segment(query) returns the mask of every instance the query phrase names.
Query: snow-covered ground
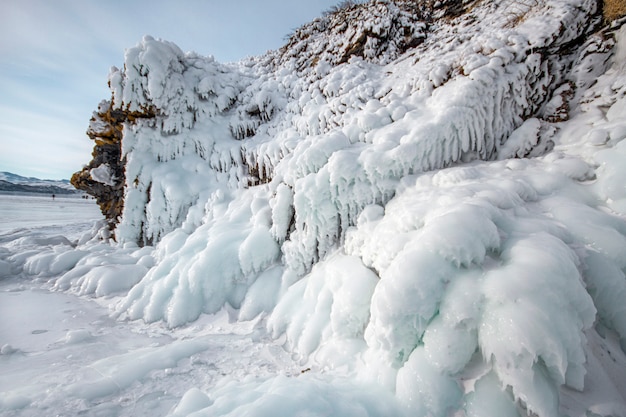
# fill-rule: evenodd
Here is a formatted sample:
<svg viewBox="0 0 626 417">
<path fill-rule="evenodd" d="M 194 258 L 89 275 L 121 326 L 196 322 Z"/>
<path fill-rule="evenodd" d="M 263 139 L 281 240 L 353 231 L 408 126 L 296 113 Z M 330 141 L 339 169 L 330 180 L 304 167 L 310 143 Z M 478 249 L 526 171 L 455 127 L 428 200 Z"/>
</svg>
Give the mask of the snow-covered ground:
<svg viewBox="0 0 626 417">
<path fill-rule="evenodd" d="M 201 415 L 304 416 L 391 416 L 413 415 L 383 386 L 354 376 L 354 363 L 342 356 L 358 351 L 358 346 L 328 344 L 326 354 L 308 362 L 284 349 L 289 335 L 272 338 L 265 320 L 258 317 L 248 321 L 237 320 L 238 312 L 228 307 L 213 315 L 204 315 L 193 323 L 172 329 L 160 322 L 146 324 L 142 321 L 117 320 L 115 310 L 127 289 L 123 282 L 140 267 L 150 267 L 154 253 L 152 248 L 117 247 L 101 242 L 97 236 L 98 213 L 93 202 L 75 199 L 53 201 L 47 197 L 0 197 L 0 211 L 16 213 L 0 235 L 0 371 L 0 416 L 143 416 L 188 415 L 197 410 L 205 410 Z M 561 398 L 563 415 L 582 416 L 589 409 L 605 416 L 624 416 L 626 384 L 626 358 L 613 331 L 598 324 L 599 332 L 587 330 L 585 348 L 587 374 L 584 390 L 562 389 Z M 305 303 L 323 303 L 325 286 L 338 295 L 367 297 L 368 287 L 350 287 L 341 271 L 368 275 L 353 260 L 337 258 L 322 273 L 312 274 L 304 297 L 285 303 L 292 311 L 279 311 L 274 321 L 284 320 L 280 314 L 293 314 L 300 326 L 314 330 L 320 326 L 315 317 L 302 318 L 299 311 L 310 311 Z M 497 394 L 497 382 L 486 371 L 481 357 L 474 357 L 464 373 L 467 385 L 476 383 L 476 394 L 468 400 L 468 415 L 497 415 L 471 413 L 472 408 L 513 412 Z M 416 371 L 415 377 L 429 383 L 435 378 L 432 368 Z M 64 208 L 64 216 L 44 215 L 58 205 Z M 489 171 L 495 175 L 515 167 L 504 164 Z M 450 388 L 436 385 L 424 392 L 432 398 L 437 391 Z M 449 355 L 451 346 L 441 345 L 439 355 Z M 336 332 L 351 332 L 348 320 Z M 71 279 L 83 279 L 82 285 L 69 286 Z M 340 305 L 330 319 L 342 318 Z M 16 271 L 10 269 L 21 262 L 24 270 Z M 325 284 L 326 276 L 341 282 Z M 536 317 L 528 323 L 532 327 L 539 324 Z M 100 287 L 104 296 L 93 298 Z M 448 337 L 434 333 L 430 338 Z M 309 336 L 309 343 L 320 343 Z M 341 365 L 329 368 L 328 362 Z M 40 226 L 48 218 L 50 225 Z"/>
<path fill-rule="evenodd" d="M 91 225 L 95 219 L 101 218 L 100 210 L 93 199 L 84 199 L 77 196 L 57 196 L 53 199 L 50 195 L 26 194 L 0 193 L 0 233 L 5 233 L 23 228 L 30 229 L 44 227 L 50 228 L 59 227 L 59 232 L 67 233 L 67 228 L 78 224 L 87 223 Z"/>
<path fill-rule="evenodd" d="M 113 103 L 103 104 L 100 111 L 149 111 L 124 127 L 125 205 L 114 243 L 102 229 L 67 225 L 54 229 L 30 226 L 0 234 L 0 284 L 2 288 L 2 338 L 0 411 L 14 415 L 343 416 L 455 416 L 626 417 L 626 26 L 600 29 L 596 0 L 548 0 L 544 2 L 476 2 L 461 16 L 421 21 L 420 13 L 400 9 L 415 3 L 378 1 L 317 21 L 296 32 L 288 49 L 228 66 L 182 51 L 173 44 L 148 37 L 127 52 L 125 67 L 110 72 Z M 105 184 L 117 181 L 101 168 L 95 177 Z"/>
<path fill-rule="evenodd" d="M 56 291 L 47 279 L 35 279 L 11 272 L 5 260 L 10 253 L 13 259 L 73 247 L 82 236 L 93 236 L 93 228 L 101 216 L 95 202 L 74 198 L 60 198 L 2 195 L 0 199 L 2 230 L 0 234 L 0 315 L 0 416 L 53 416 L 105 416 L 114 415 L 137 416 L 155 416 L 167 414 L 190 389 L 187 403 L 208 404 L 207 399 L 197 400 L 204 395 L 191 389 L 207 389 L 229 379 L 241 381 L 255 377 L 282 375 L 286 378 L 299 374 L 299 369 L 281 348 L 279 342 L 271 341 L 255 328 L 255 322 L 234 325 L 227 311 L 175 331 L 157 325 L 147 326 L 137 322 L 125 323 L 112 319 L 109 306 L 115 302 L 115 297 L 96 300 Z M 90 246 L 90 251 L 102 251 L 104 247 Z M 105 255 L 116 257 L 115 252 L 104 249 Z"/>
<path fill-rule="evenodd" d="M 225 309 L 214 315 L 205 316 L 189 325 L 173 329 L 158 323 L 148 325 L 140 321 L 118 321 L 111 313 L 119 299 L 110 283 L 117 278 L 125 280 L 124 257 L 136 255 L 137 249 L 113 248 L 95 238 L 99 214 L 94 202 L 75 199 L 53 201 L 48 197 L 0 197 L 0 211 L 14 213 L 0 234 L 0 408 L 1 416 L 144 416 L 187 415 L 196 410 L 209 406 L 219 415 L 235 410 L 252 409 L 258 415 L 294 415 L 303 410 L 326 416 L 331 409 L 337 415 L 357 415 L 365 410 L 371 415 L 401 415 L 392 396 L 372 385 L 355 383 L 314 373 L 296 360 L 283 348 L 284 338 L 272 339 L 259 319 L 237 323 L 235 310 Z M 65 270 L 88 254 L 92 257 L 87 270 L 96 272 L 98 282 L 109 273 L 108 297 L 94 298 L 60 291 L 55 269 Z M 24 266 L 28 273 L 11 271 L 11 264 L 33 258 L 38 260 Z M 64 216 L 44 215 L 59 204 L 64 208 Z M 31 273 L 45 263 L 46 273 Z M 138 250 L 144 256 L 151 251 Z"/>
</svg>

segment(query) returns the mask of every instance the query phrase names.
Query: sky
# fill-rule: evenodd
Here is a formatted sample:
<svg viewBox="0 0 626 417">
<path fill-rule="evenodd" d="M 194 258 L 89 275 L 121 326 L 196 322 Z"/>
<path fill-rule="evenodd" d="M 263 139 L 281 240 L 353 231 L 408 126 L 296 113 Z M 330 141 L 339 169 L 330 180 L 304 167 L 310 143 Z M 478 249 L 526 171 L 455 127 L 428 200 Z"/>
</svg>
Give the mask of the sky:
<svg viewBox="0 0 626 417">
<path fill-rule="evenodd" d="M 0 171 L 47 179 L 67 179 L 91 160 L 92 141 L 85 135 L 91 115 L 100 101 L 111 97 L 106 83 L 110 66 L 122 67 L 125 49 L 133 47 L 146 35 L 174 42 L 183 50 L 214 56 L 219 62 L 232 62 L 282 46 L 288 34 L 339 2 L 335 0 L 125 0 L 1 0 L 0 5 Z"/>
</svg>

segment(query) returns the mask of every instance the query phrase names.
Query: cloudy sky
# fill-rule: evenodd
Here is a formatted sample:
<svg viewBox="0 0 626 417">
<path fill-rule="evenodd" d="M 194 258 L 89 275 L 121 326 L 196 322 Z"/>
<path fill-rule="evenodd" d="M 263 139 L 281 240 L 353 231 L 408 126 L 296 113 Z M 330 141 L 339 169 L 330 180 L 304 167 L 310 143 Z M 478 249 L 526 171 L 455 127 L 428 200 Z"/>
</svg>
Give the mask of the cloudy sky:
<svg viewBox="0 0 626 417">
<path fill-rule="evenodd" d="M 85 134 L 89 119 L 100 100 L 111 96 L 105 83 L 110 66 L 122 66 L 125 49 L 134 46 L 147 34 L 174 42 L 185 51 L 194 51 L 204 55 L 212 55 L 220 62 L 236 61 L 248 55 L 256 55 L 281 46 L 286 35 L 339 2 L 334 0 L 41 0 L 0 0 L 0 170 L 37 178 L 66 179 L 90 160 L 92 143 Z"/>
</svg>

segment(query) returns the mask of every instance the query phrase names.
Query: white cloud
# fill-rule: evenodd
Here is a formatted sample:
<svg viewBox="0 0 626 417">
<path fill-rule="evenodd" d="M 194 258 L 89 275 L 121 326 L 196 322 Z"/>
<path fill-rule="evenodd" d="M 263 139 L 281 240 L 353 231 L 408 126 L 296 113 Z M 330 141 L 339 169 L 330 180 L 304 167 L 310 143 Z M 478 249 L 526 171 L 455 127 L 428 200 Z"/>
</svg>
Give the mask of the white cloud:
<svg viewBox="0 0 626 417">
<path fill-rule="evenodd" d="M 2 150 L 0 154 L 0 166 L 2 171 L 9 171 L 30 176 L 39 176 L 38 173 L 45 173 L 45 178 L 60 179 L 68 179 L 72 173 L 81 169 L 88 160 L 93 144 L 85 134 L 87 128 L 88 120 L 81 126 L 72 120 L 67 121 L 62 118 L 48 116 L 37 112 L 29 112 L 23 109 L 15 109 L 0 107 L 0 113 L 8 120 L 13 120 L 12 124 L 0 123 L 0 142 Z"/>
<path fill-rule="evenodd" d="M 0 130 L 0 170 L 36 176 L 36 172 L 47 172 L 51 178 L 67 177 L 89 160 L 92 144 L 84 134 L 91 114 L 100 100 L 109 96 L 105 78 L 111 65 L 122 66 L 125 48 L 134 46 L 147 34 L 177 43 L 183 49 L 214 56 L 221 61 L 232 61 L 280 47 L 286 34 L 335 4 L 337 0 L 319 0 L 306 2 L 242 0 L 228 1 L 206 0 L 189 0 L 178 2 L 162 0 L 109 1 L 87 0 L 2 0 L 0 4 Z"/>
</svg>

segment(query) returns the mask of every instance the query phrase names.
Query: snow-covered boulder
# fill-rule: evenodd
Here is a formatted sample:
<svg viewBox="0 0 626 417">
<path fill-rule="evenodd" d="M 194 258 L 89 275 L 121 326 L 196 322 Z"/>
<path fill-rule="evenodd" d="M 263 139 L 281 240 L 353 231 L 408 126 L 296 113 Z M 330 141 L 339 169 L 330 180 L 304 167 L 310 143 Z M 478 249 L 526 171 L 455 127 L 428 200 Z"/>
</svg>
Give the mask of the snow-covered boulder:
<svg viewBox="0 0 626 417">
<path fill-rule="evenodd" d="M 603 14 L 596 0 L 420 2 L 379 0 L 343 7 L 297 30 L 283 49 L 227 65 L 181 50 L 169 42 L 146 37 L 126 54 L 125 67 L 111 71 L 112 108 L 125 112 L 147 112 L 152 116 L 125 120 L 121 152 L 125 165 L 124 210 L 115 236 L 123 245 L 154 245 L 154 265 L 126 270 L 135 284 L 116 306 L 117 317 L 181 326 L 226 307 L 241 320 L 261 319 L 273 337 L 282 338 L 299 362 L 381 386 L 412 415 L 539 415 L 610 413 L 596 404 L 620 401 L 611 391 L 584 398 L 588 380 L 613 388 L 612 376 L 596 370 L 609 366 L 602 354 L 626 340 L 623 300 L 626 290 L 626 228 L 622 160 L 625 126 L 623 47 L 626 35 L 616 28 L 599 31 Z M 115 281 L 98 288 L 91 275 L 80 280 L 69 271 L 59 283 L 97 292 L 125 289 Z M 91 175 L 104 184 L 113 178 L 102 165 L 91 167 Z"/>
</svg>

